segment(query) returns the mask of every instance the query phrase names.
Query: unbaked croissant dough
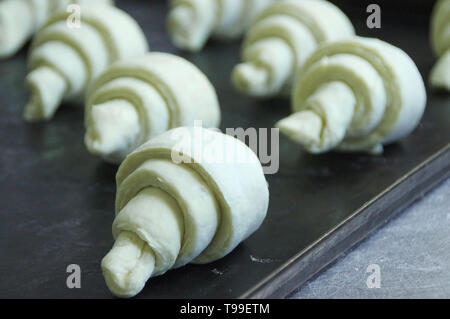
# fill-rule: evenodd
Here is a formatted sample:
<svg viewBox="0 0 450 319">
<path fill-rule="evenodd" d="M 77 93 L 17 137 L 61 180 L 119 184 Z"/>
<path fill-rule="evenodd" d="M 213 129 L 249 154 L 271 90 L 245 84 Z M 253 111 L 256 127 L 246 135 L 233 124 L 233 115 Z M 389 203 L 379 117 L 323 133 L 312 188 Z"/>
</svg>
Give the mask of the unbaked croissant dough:
<svg viewBox="0 0 450 319">
<path fill-rule="evenodd" d="M 117 62 L 110 66 L 93 84 L 88 93 L 86 115 L 86 129 L 85 144 L 92 153 L 100 155 L 109 161 L 119 163 L 134 149 L 148 140 L 172 128 L 183 126 L 193 126 L 195 121 L 202 121 L 203 127 L 217 127 L 220 123 L 220 108 L 214 87 L 202 72 L 195 66 L 186 60 L 171 54 L 161 53 L 149 53 L 141 58 Z"/>
<path fill-rule="evenodd" d="M 7 58 L 12 56 L 20 50 L 23 46 L 31 37 L 45 22 L 52 14 L 66 10 L 70 4 L 84 4 L 88 3 L 109 4 L 113 4 L 113 0 L 5 0 L 0 2 L 0 58 Z"/>
<path fill-rule="evenodd" d="M 267 5 L 276 0 L 170 0 L 171 9 L 167 20 L 169 34 L 174 45 L 180 49 L 195 52 L 201 50 L 210 37 L 232 39 L 241 36 L 247 27 L 258 13 Z"/>
<path fill-rule="evenodd" d="M 432 71 L 430 81 L 433 87 L 450 91 L 450 0 L 439 0 L 435 6 L 432 21 L 432 40 L 433 48 L 439 59 Z"/>
<path fill-rule="evenodd" d="M 182 127 L 168 131 L 144 144 L 128 156 L 120 167 L 117 176 L 116 217 L 113 224 L 113 234 L 116 241 L 112 249 L 102 260 L 102 269 L 107 285 L 114 294 L 121 297 L 131 297 L 140 292 L 148 279 L 189 263 L 208 263 L 223 257 L 259 228 L 266 215 L 269 198 L 268 186 L 259 160 L 250 148 L 235 138 L 215 131 L 198 127 Z"/>
<path fill-rule="evenodd" d="M 383 151 L 383 144 L 394 142 L 410 134 L 417 126 L 423 114 L 426 104 L 426 93 L 423 80 L 416 66 L 409 56 L 402 50 L 378 39 L 356 37 L 352 39 L 327 44 L 319 48 L 308 60 L 301 71 L 292 93 L 292 107 L 294 114 L 276 124 L 281 131 L 313 153 L 323 153 L 334 149 L 344 151 L 360 151 L 378 154 Z"/>
<path fill-rule="evenodd" d="M 25 80 L 31 92 L 31 99 L 25 109 L 24 118 L 29 121 L 47 120 L 51 118 L 63 100 L 75 101 L 82 98 L 89 83 L 112 63 L 119 60 L 144 55 L 148 50 L 147 40 L 143 32 L 135 20 L 125 12 L 112 6 L 100 5 L 87 5 L 81 7 L 81 28 L 69 28 L 66 21 L 70 13 L 64 12 L 52 16 L 35 36 L 30 50 L 29 63 L 30 72 Z"/>
<path fill-rule="evenodd" d="M 239 91 L 252 96 L 261 97 L 271 97 L 283 94 L 289 94 L 298 71 L 305 61 L 317 48 L 321 43 L 341 40 L 354 36 L 355 32 L 352 24 L 346 15 L 337 7 L 328 1 L 316 0 L 288 0 L 275 3 L 267 7 L 257 18 L 248 31 L 243 45 L 242 54 L 244 62 L 234 68 L 232 76 L 232 82 Z"/>
</svg>

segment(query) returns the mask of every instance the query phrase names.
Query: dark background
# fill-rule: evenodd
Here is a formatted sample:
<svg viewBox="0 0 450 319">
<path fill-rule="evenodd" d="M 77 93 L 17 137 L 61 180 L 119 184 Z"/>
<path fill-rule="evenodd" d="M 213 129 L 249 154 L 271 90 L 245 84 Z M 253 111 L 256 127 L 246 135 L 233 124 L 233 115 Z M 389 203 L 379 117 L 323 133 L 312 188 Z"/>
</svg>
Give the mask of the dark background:
<svg viewBox="0 0 450 319">
<path fill-rule="evenodd" d="M 28 97 L 23 85 L 26 69 L 26 48 L 17 57 L 0 63 L 0 298 L 111 298 L 101 275 L 100 261 L 112 245 L 111 225 L 114 211 L 115 184 L 114 180 L 117 167 L 106 164 L 86 151 L 83 142 L 83 109 L 78 107 L 61 107 L 52 122 L 44 124 L 27 124 L 22 121 L 21 114 Z M 224 259 L 209 265 L 191 265 L 151 280 L 139 298 L 180 297 L 238 297 L 276 270 L 349 217 L 354 212 L 448 144 L 450 135 L 450 101 L 448 95 L 429 92 L 428 108 L 421 124 L 411 137 L 386 148 L 385 154 L 378 157 L 332 153 L 320 156 L 307 155 L 298 146 L 282 137 L 280 148 L 280 172 L 267 178 L 270 184 L 271 200 L 268 216 L 260 230 Z M 211 42 L 200 54 L 193 55 L 177 52 L 170 43 L 165 32 L 166 1 L 119 0 L 116 4 L 133 15 L 143 27 L 148 37 L 152 50 L 181 54 L 199 66 L 216 86 L 223 110 L 222 127 L 254 127 L 269 128 L 279 119 L 289 114 L 289 100 L 258 101 L 239 95 L 231 86 L 229 79 L 231 69 L 239 60 L 239 44 Z M 359 35 L 379 37 L 402 48 L 416 61 L 426 81 L 434 60 L 429 43 L 429 23 L 432 1 L 377 1 L 382 7 L 382 30 L 370 30 L 365 26 L 367 1 L 343 1 L 335 1 L 353 20 Z M 66 287 L 66 267 L 72 263 L 80 265 L 82 270 L 82 288 L 71 290 Z M 327 251 L 329 262 L 340 255 L 348 246 Z M 326 264 L 314 265 L 316 271 Z M 371 224 L 366 234 L 376 226 Z"/>
</svg>

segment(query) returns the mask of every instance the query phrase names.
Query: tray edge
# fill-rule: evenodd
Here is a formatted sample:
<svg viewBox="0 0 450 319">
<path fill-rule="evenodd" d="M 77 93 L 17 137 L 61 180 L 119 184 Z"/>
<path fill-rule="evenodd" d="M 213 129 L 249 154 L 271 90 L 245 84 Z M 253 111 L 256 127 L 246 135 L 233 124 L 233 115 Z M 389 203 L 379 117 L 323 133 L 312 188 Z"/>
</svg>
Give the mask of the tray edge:
<svg viewBox="0 0 450 319">
<path fill-rule="evenodd" d="M 443 181 L 450 177 L 450 142 L 448 144 L 394 183 L 374 198 L 365 204 L 342 222 L 308 247 L 294 256 L 264 279 L 239 297 L 239 299 L 284 298 L 339 258 L 342 254 L 359 244 L 372 233 L 386 224 L 405 209 L 434 188 Z M 325 254 L 334 249 L 336 254 L 329 256 Z"/>
</svg>

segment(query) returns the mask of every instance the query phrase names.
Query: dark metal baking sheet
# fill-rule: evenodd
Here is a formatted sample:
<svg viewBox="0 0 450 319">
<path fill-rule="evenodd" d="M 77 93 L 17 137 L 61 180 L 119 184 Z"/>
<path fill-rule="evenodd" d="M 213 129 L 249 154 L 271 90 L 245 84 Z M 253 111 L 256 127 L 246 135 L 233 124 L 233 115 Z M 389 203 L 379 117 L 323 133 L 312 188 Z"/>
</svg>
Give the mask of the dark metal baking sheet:
<svg viewBox="0 0 450 319">
<path fill-rule="evenodd" d="M 424 119 L 413 135 L 400 143 L 387 147 L 384 156 L 329 154 L 318 156 L 309 155 L 285 138 L 280 139 L 280 173 L 267 177 L 270 184 L 271 200 L 268 216 L 261 228 L 226 258 L 209 265 L 190 265 L 150 280 L 139 298 L 202 298 L 283 297 L 407 206 L 449 175 L 450 163 L 450 99 L 448 95 L 429 92 L 429 103 Z M 53 122 L 46 124 L 24 124 L 20 115 L 28 97 L 22 85 L 26 70 L 26 49 L 18 56 L 0 64 L 0 298 L 111 298 L 101 275 L 100 260 L 112 245 L 111 226 L 113 215 L 116 167 L 104 163 L 87 153 L 83 144 L 83 113 L 81 108 L 65 107 L 58 112 Z M 238 95 L 229 84 L 229 71 L 239 59 L 239 44 L 212 43 L 199 55 L 183 55 L 199 66 L 209 77 L 217 88 L 223 111 L 223 127 L 270 127 L 279 119 L 289 114 L 289 101 L 279 99 L 268 101 L 257 101 Z M 431 5 L 400 1 L 404 6 L 387 2 L 383 10 L 383 26 L 381 30 L 368 30 L 365 25 L 365 1 L 335 1 L 353 18 L 359 34 L 380 37 L 403 48 L 413 57 L 426 78 L 434 61 L 428 42 L 428 22 Z M 118 5 L 134 15 L 144 27 L 153 50 L 175 52 L 164 33 L 165 1 L 125 1 L 118 1 Z M 77 263 L 82 269 L 82 289 L 66 288 L 66 266 Z"/>
</svg>

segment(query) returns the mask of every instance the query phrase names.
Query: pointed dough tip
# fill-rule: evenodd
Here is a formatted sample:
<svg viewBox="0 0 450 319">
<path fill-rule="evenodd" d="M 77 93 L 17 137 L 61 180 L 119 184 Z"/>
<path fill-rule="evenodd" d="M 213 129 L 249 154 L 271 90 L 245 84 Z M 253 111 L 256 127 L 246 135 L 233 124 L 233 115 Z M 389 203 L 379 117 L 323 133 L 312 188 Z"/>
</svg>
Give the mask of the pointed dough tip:
<svg viewBox="0 0 450 319">
<path fill-rule="evenodd" d="M 302 145 L 306 146 L 314 144 L 317 145 L 321 143 L 321 136 L 323 125 L 321 117 L 315 113 L 311 111 L 302 111 L 293 114 L 286 118 L 279 121 L 275 126 L 280 129 L 281 132 L 289 137 L 293 140 Z"/>
<path fill-rule="evenodd" d="M 127 101 L 118 99 L 106 102 L 102 104 L 95 105 L 91 107 L 91 116 L 87 123 L 87 129 L 85 137 L 85 143 L 89 151 L 95 154 L 106 156 L 116 153 L 126 152 L 130 146 L 135 144 L 138 135 L 140 131 L 139 116 L 134 106 Z"/>
<path fill-rule="evenodd" d="M 129 298 L 135 296 L 144 288 L 145 284 L 152 274 L 154 270 L 155 262 L 155 258 L 152 251 L 146 243 L 135 234 L 124 230 L 117 238 L 113 248 L 103 259 L 101 263 L 102 271 L 107 285 L 111 292 L 118 297 L 125 298 Z"/>
<path fill-rule="evenodd" d="M 430 84 L 434 89 L 438 90 L 442 90 L 449 91 L 450 93 L 450 69 L 445 72 L 441 70 L 434 69 L 430 77 Z"/>
<path fill-rule="evenodd" d="M 263 96 L 267 94 L 267 87 L 269 75 L 266 69 L 257 65 L 253 63 L 243 63 L 238 65 L 237 65 L 233 71 L 232 79 L 235 87 L 242 92 L 252 95 L 257 96 Z"/>
<path fill-rule="evenodd" d="M 169 33 L 175 46 L 180 49 L 189 51 L 194 53 L 200 51 L 203 47 L 207 40 L 208 34 L 208 30 L 204 30 L 203 28 L 195 28 L 196 24 L 195 17 L 192 11 L 192 9 L 184 5 L 179 5 L 170 11 L 168 18 Z"/>
<path fill-rule="evenodd" d="M 446 50 L 448 51 L 439 59 L 437 63 L 434 67 L 431 72 L 430 79 L 430 83 L 433 88 L 446 90 L 450 92 L 450 50 Z"/>
<path fill-rule="evenodd" d="M 50 120 L 60 105 L 64 97 L 68 87 L 66 81 L 62 76 L 52 69 L 48 67 L 41 67 L 36 69 L 29 74 L 26 79 L 26 83 L 30 92 L 31 97 L 29 102 L 25 108 L 23 116 L 26 121 L 33 122 L 48 120 Z"/>
</svg>

